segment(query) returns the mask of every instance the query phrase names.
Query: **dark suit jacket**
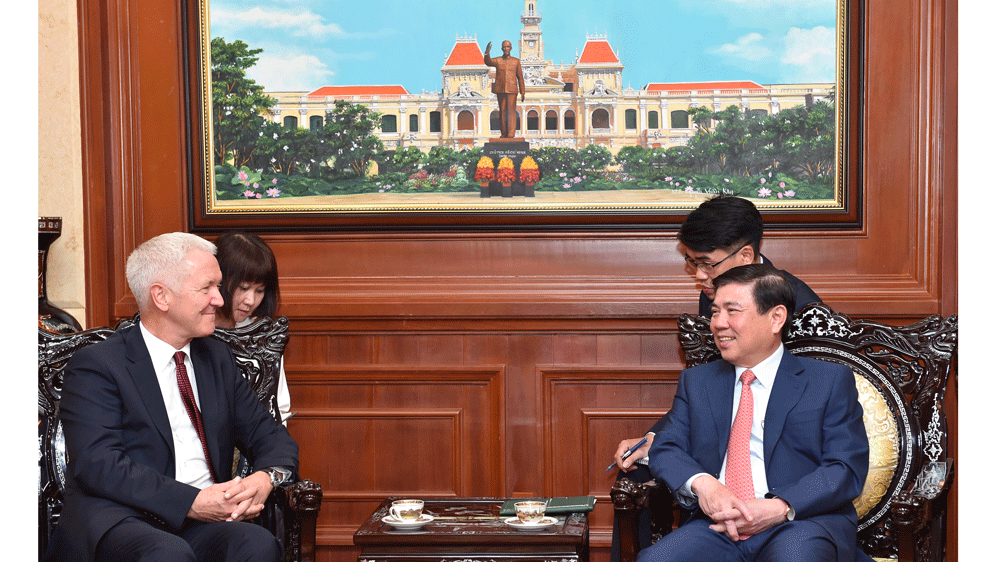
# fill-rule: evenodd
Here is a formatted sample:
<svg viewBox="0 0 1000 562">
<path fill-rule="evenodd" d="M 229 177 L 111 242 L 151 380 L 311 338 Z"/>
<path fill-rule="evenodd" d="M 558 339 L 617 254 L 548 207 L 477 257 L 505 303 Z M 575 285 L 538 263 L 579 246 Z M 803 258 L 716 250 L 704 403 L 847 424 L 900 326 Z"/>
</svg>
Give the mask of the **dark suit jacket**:
<svg viewBox="0 0 1000 562">
<path fill-rule="evenodd" d="M 819 296 L 805 283 L 787 271 L 783 271 L 789 278 L 792 283 L 795 290 L 795 311 L 791 312 L 797 312 L 809 304 L 822 302 Z M 699 315 L 711 318 L 711 309 L 712 301 L 706 296 L 704 292 L 701 292 L 699 298 Z M 762 262 L 767 265 L 774 265 L 765 256 L 761 255 Z"/>
<path fill-rule="evenodd" d="M 806 284 L 786 271 L 784 271 L 791 281 L 795 289 L 796 294 L 795 299 L 795 312 L 799 311 L 809 304 L 822 302 L 819 296 Z M 712 301 L 701 291 L 699 299 L 699 315 L 710 318 Z M 667 416 L 662 417 L 649 429 L 647 433 L 651 432 L 656 433 L 660 431 L 666 422 Z M 773 265 L 763 254 L 761 257 L 764 264 L 769 265 Z"/>
<path fill-rule="evenodd" d="M 92 561 L 98 541 L 114 525 L 129 516 L 145 518 L 172 532 L 180 529 L 199 489 L 176 481 L 172 434 L 160 388 L 138 324 L 112 335 L 108 340 L 77 351 L 66 367 L 60 409 L 69 460 L 64 508 L 53 539 L 59 559 Z M 231 480 L 234 446 L 245 452 L 254 467 L 284 466 L 298 469 L 298 446 L 285 429 L 265 411 L 247 382 L 239 373 L 228 346 L 212 337 L 193 339 L 190 348 L 213 473 L 218 482 Z"/>
<path fill-rule="evenodd" d="M 852 502 L 861 492 L 868 470 L 868 442 L 853 374 L 848 367 L 829 362 L 797 357 L 786 350 L 781 360 L 765 414 L 764 459 L 770 493 L 783 499 L 794 508 L 796 520 L 809 519 L 824 527 L 837 542 L 838 560 L 845 562 L 855 560 L 857 515 Z M 673 490 L 679 490 L 692 475 L 703 472 L 719 477 L 729 438 L 733 407 L 735 368 L 722 359 L 711 363 L 683 371 L 666 424 L 656 435 L 649 456 L 649 466 L 654 476 L 662 480 Z"/>
</svg>

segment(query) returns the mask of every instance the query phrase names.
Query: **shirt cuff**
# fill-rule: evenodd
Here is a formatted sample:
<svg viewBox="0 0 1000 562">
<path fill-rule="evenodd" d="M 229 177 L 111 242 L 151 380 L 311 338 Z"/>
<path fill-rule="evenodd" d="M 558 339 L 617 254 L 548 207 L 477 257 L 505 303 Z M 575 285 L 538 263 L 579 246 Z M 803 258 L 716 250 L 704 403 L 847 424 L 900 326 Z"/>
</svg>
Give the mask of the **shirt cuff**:
<svg viewBox="0 0 1000 562">
<path fill-rule="evenodd" d="M 795 510 L 791 505 L 786 502 L 787 507 L 786 516 L 786 520 L 789 521 L 793 521 L 795 518 Z"/>
<path fill-rule="evenodd" d="M 774 494 L 769 493 L 765 494 L 765 498 L 770 499 L 778 499 L 782 500 L 785 504 L 787 508 L 785 515 L 786 521 L 793 521 L 796 514 L 795 510 L 788 501 Z"/>
<path fill-rule="evenodd" d="M 682 487 L 681 489 L 677 490 L 676 494 L 679 502 L 687 508 L 696 504 L 698 500 L 697 496 L 692 489 L 692 484 L 694 480 L 703 475 L 708 475 L 708 473 L 701 472 L 703 473 L 697 473 L 688 479 Z"/>
</svg>

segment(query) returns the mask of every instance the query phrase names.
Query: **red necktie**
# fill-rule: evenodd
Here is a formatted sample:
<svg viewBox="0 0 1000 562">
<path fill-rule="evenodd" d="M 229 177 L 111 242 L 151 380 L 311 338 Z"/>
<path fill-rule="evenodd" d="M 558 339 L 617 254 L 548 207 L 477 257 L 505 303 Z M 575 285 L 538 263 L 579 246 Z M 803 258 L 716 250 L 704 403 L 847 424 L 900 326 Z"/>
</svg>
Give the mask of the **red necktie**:
<svg viewBox="0 0 1000 562">
<path fill-rule="evenodd" d="M 214 474 L 212 474 L 211 463 L 201 416 L 194 398 L 193 391 L 186 370 L 184 363 L 185 353 L 182 351 L 177 351 L 174 355 L 176 370 L 177 381 L 181 397 L 190 420 L 194 427 L 199 437 L 212 480 L 215 482 Z"/>
<path fill-rule="evenodd" d="M 728 445 L 725 477 L 726 485 L 744 502 L 755 498 L 750 459 L 749 445 L 753 420 L 753 396 L 750 386 L 755 379 L 755 375 L 749 370 L 745 370 L 741 376 L 742 387 L 740 400 L 736 417 L 732 427 Z M 741 540 L 750 537 L 741 535 Z"/>
</svg>

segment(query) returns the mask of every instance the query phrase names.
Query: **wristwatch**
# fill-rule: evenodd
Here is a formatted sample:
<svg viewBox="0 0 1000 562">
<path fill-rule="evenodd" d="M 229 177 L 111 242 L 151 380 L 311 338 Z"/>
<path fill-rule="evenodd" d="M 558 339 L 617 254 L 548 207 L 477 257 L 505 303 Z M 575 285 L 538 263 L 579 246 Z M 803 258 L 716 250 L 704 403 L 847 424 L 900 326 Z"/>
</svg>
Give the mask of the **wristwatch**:
<svg viewBox="0 0 1000 562">
<path fill-rule="evenodd" d="M 280 470 L 276 468 L 272 467 L 266 468 L 261 470 L 269 475 L 272 486 L 276 488 L 285 481 L 286 475 Z"/>
</svg>

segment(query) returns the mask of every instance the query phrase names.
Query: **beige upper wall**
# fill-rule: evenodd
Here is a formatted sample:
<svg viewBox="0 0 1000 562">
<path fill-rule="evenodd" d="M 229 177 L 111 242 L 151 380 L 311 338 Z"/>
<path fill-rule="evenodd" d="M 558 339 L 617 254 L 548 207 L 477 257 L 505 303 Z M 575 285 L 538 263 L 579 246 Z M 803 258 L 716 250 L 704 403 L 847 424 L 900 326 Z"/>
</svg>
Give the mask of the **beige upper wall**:
<svg viewBox="0 0 1000 562">
<path fill-rule="evenodd" d="M 83 205 L 77 10 L 76 0 L 39 0 L 38 105 L 38 216 L 59 216 L 63 218 L 62 234 L 51 246 L 48 260 L 47 289 L 49 300 L 75 317 L 85 328 L 89 326 L 85 312 L 85 285 Z"/>
</svg>

